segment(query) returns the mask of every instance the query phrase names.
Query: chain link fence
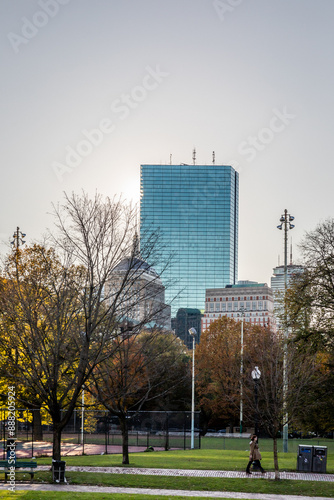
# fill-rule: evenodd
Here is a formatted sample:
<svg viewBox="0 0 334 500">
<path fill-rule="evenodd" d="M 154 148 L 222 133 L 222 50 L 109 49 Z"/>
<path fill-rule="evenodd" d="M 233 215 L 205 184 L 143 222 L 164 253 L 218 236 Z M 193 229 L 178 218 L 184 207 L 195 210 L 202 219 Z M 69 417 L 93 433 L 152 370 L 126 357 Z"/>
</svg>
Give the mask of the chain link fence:
<svg viewBox="0 0 334 500">
<path fill-rule="evenodd" d="M 62 456 L 71 455 L 122 453 L 122 434 L 118 417 L 110 415 L 108 411 L 96 410 L 76 409 L 67 425 L 62 432 Z M 128 436 L 128 444 L 132 451 L 142 451 L 150 448 L 163 450 L 174 449 L 189 449 L 191 445 L 191 412 L 157 411 L 145 412 L 129 412 L 127 416 Z M 23 458 L 52 455 L 53 427 L 47 414 L 39 410 L 23 409 L 16 409 L 15 429 L 16 445 L 16 457 Z M 0 408 L 0 428 L 3 453 L 3 459 L 6 455 L 8 434 L 7 409 Z M 199 449 L 201 445 L 201 438 L 199 430 L 199 412 L 194 413 L 194 448 Z"/>
</svg>

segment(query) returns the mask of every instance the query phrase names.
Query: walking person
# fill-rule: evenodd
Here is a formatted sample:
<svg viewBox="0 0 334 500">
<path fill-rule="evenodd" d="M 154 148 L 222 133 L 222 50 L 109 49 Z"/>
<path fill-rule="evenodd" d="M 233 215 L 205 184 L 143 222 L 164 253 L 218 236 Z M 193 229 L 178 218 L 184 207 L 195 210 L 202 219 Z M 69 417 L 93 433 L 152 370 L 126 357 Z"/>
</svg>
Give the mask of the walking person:
<svg viewBox="0 0 334 500">
<path fill-rule="evenodd" d="M 249 462 L 246 469 L 246 474 L 251 474 L 250 469 L 252 463 L 254 462 L 254 465 L 259 468 L 262 474 L 266 473 L 265 472 L 261 465 L 261 454 L 259 450 L 258 441 L 257 443 L 258 439 L 257 437 L 254 433 L 251 437 L 250 446 Z"/>
</svg>

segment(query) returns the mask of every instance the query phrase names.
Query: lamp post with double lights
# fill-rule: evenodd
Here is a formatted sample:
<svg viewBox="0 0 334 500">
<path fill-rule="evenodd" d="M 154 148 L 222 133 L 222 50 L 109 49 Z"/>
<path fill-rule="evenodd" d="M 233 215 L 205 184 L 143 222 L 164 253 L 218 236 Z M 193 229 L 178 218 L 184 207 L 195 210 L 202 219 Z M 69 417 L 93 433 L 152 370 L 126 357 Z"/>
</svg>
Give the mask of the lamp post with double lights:
<svg viewBox="0 0 334 500">
<path fill-rule="evenodd" d="M 192 393 L 191 414 L 191 449 L 194 449 L 194 422 L 195 400 L 195 338 L 197 334 L 197 332 L 195 328 L 191 327 L 188 331 L 189 333 L 192 337 Z"/>
<path fill-rule="evenodd" d="M 286 453 L 288 452 L 288 423 L 287 400 L 288 383 L 287 374 L 287 341 L 288 335 L 287 322 L 286 299 L 287 283 L 288 279 L 287 264 L 287 249 L 288 231 L 296 227 L 290 223 L 294 220 L 294 216 L 288 213 L 286 208 L 280 219 L 281 224 L 276 227 L 280 230 L 282 230 L 284 225 L 284 324 L 284 345 L 283 368 L 283 452 Z"/>
<path fill-rule="evenodd" d="M 241 436 L 243 429 L 243 352 L 244 348 L 243 335 L 243 328 L 245 312 L 244 306 L 243 308 L 242 305 L 238 311 L 238 316 L 241 316 L 241 338 L 240 359 L 240 436 Z"/>
<path fill-rule="evenodd" d="M 18 250 L 20 246 L 26 243 L 26 242 L 22 239 L 26 237 L 26 234 L 21 232 L 18 226 L 17 228 L 13 235 L 13 241 L 11 241 L 11 243 L 13 246 L 13 250 Z"/>
<path fill-rule="evenodd" d="M 255 366 L 255 368 L 251 373 L 252 378 L 254 382 L 255 405 L 255 427 L 254 434 L 258 436 L 258 383 L 260 379 L 261 375 L 261 371 L 259 370 L 258 366 Z"/>
</svg>

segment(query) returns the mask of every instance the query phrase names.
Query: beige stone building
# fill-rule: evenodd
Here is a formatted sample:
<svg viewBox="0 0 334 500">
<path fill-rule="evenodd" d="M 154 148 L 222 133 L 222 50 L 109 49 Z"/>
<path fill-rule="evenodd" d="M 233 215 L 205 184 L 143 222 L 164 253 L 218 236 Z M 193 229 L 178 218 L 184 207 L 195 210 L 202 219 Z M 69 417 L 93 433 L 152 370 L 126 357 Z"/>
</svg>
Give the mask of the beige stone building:
<svg viewBox="0 0 334 500">
<path fill-rule="evenodd" d="M 206 290 L 205 307 L 205 311 L 202 320 L 202 332 L 206 330 L 212 322 L 225 315 L 238 321 L 244 318 L 245 321 L 258 326 L 268 326 L 276 331 L 276 320 L 274 314 L 274 306 L 273 293 L 271 289 L 267 284 L 248 281 L 242 281 L 235 285 L 228 285 L 224 288 L 214 288 Z"/>
</svg>

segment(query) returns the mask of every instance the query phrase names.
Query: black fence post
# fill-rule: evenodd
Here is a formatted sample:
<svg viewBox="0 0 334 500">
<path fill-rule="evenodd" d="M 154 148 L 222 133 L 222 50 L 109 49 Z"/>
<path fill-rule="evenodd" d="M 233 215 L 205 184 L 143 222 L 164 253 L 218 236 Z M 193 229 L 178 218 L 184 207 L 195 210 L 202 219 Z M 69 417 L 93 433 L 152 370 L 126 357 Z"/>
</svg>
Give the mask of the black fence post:
<svg viewBox="0 0 334 500">
<path fill-rule="evenodd" d="M 29 441 L 29 423 L 28 414 L 28 410 L 26 410 L 26 423 L 27 437 L 27 441 Z M 32 421 L 33 423 L 33 420 Z"/>
<path fill-rule="evenodd" d="M 32 442 L 31 451 L 32 449 L 31 453 L 32 453 L 31 457 L 35 456 L 34 455 L 34 427 L 32 424 Z M 32 414 L 32 418 L 33 420 L 33 416 Z M 32 411 L 34 411 L 33 409 Z"/>
<path fill-rule="evenodd" d="M 186 417 L 186 412 L 184 412 L 184 426 L 183 424 L 184 430 L 184 450 L 186 450 L 186 424 L 187 426 Z"/>
<path fill-rule="evenodd" d="M 165 446 L 165 451 L 168 451 L 169 449 L 169 415 L 167 411 L 165 419 L 166 418 L 165 422 L 166 428 Z"/>
<path fill-rule="evenodd" d="M 106 413 L 105 411 L 105 414 L 105 446 L 105 454 L 108 454 L 108 432 L 109 424 L 108 417 Z"/>
</svg>

